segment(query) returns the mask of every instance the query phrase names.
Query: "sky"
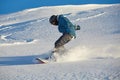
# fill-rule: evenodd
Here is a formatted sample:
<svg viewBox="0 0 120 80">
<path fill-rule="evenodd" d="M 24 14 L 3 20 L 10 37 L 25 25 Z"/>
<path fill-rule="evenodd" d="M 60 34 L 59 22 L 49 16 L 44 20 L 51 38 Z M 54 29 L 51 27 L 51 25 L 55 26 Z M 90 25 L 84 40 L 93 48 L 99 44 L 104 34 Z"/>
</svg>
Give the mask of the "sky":
<svg viewBox="0 0 120 80">
<path fill-rule="evenodd" d="M 0 0 L 0 14 L 8 14 L 16 12 L 27 9 L 39 7 L 47 6 L 51 6 L 64 5 L 74 5 L 89 4 L 113 4 L 120 3 L 120 0 Z"/>
</svg>

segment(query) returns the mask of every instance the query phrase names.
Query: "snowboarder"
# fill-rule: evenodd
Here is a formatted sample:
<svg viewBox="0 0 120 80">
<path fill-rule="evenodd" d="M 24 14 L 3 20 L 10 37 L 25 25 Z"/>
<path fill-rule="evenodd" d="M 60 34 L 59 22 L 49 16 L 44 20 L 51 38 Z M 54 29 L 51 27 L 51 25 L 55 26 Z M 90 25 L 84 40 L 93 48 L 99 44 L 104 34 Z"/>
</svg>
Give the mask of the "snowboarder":
<svg viewBox="0 0 120 80">
<path fill-rule="evenodd" d="M 49 22 L 53 25 L 58 26 L 58 29 L 61 34 L 62 32 L 62 36 L 56 41 L 54 45 L 56 45 L 54 47 L 53 54 L 55 52 L 59 52 L 60 50 L 64 50 L 64 45 L 70 41 L 71 39 L 75 39 L 76 37 L 76 33 L 75 32 L 76 30 L 80 30 L 80 26 L 78 25 L 73 25 L 68 18 L 63 16 L 64 15 L 53 15 L 49 18 Z"/>
<path fill-rule="evenodd" d="M 42 63 L 56 62 L 57 61 L 57 57 L 60 56 L 62 56 L 64 53 L 65 52 L 64 45 L 70 41 L 71 39 L 75 39 L 76 37 L 76 33 L 75 32 L 76 30 L 80 30 L 80 26 L 78 25 L 74 25 L 70 22 L 68 18 L 67 18 L 62 15 L 53 15 L 49 18 L 49 22 L 53 25 L 58 26 L 58 29 L 61 34 L 62 32 L 62 36 L 55 42 L 55 44 L 54 48 L 51 54 L 48 58 L 44 59 L 38 58 L 35 59 L 37 60 L 41 63 Z"/>
</svg>

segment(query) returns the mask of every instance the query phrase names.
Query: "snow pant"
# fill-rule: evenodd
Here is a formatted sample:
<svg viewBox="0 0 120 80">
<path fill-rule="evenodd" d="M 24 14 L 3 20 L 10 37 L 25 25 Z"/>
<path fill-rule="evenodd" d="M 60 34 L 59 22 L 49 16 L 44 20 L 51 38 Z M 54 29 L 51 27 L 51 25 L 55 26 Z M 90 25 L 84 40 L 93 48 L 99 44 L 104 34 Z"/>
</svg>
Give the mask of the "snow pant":
<svg viewBox="0 0 120 80">
<path fill-rule="evenodd" d="M 57 55 L 62 56 L 66 50 L 64 47 L 64 45 L 70 41 L 73 37 L 72 35 L 68 34 L 64 34 L 55 42 L 55 46 L 53 52 L 52 50 L 52 55 L 49 57 L 55 61 L 57 61 L 57 56 L 59 56 Z M 54 53 L 56 52 L 60 54 L 58 54 Z"/>
<path fill-rule="evenodd" d="M 63 34 L 55 43 L 55 48 L 58 49 L 62 47 L 63 49 L 64 47 L 64 45 L 70 41 L 73 37 L 72 35 L 68 34 Z"/>
</svg>

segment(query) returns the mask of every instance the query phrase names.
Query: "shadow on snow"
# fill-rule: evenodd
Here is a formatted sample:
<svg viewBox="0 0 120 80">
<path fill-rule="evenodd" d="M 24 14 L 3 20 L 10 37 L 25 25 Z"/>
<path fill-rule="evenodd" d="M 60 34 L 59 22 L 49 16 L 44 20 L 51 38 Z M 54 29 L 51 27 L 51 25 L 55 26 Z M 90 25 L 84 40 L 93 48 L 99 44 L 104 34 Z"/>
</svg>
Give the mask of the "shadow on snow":
<svg viewBox="0 0 120 80">
<path fill-rule="evenodd" d="M 0 66 L 6 66 L 19 65 L 25 65 L 36 64 L 35 61 L 35 59 L 38 57 L 45 58 L 49 55 L 45 53 L 44 53 L 40 55 L 32 55 L 28 56 L 30 55 L 26 56 L 21 56 L 7 57 L 0 57 Z"/>
</svg>

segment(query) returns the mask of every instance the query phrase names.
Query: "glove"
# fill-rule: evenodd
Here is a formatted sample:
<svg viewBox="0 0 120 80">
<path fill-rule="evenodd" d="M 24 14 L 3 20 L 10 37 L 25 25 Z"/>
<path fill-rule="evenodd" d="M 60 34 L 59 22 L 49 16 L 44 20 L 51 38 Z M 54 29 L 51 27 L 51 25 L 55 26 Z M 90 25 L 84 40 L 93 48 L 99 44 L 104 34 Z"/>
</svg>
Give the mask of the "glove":
<svg viewBox="0 0 120 80">
<path fill-rule="evenodd" d="M 76 25 L 76 30 L 80 30 L 80 28 L 81 30 L 80 25 Z"/>
</svg>

